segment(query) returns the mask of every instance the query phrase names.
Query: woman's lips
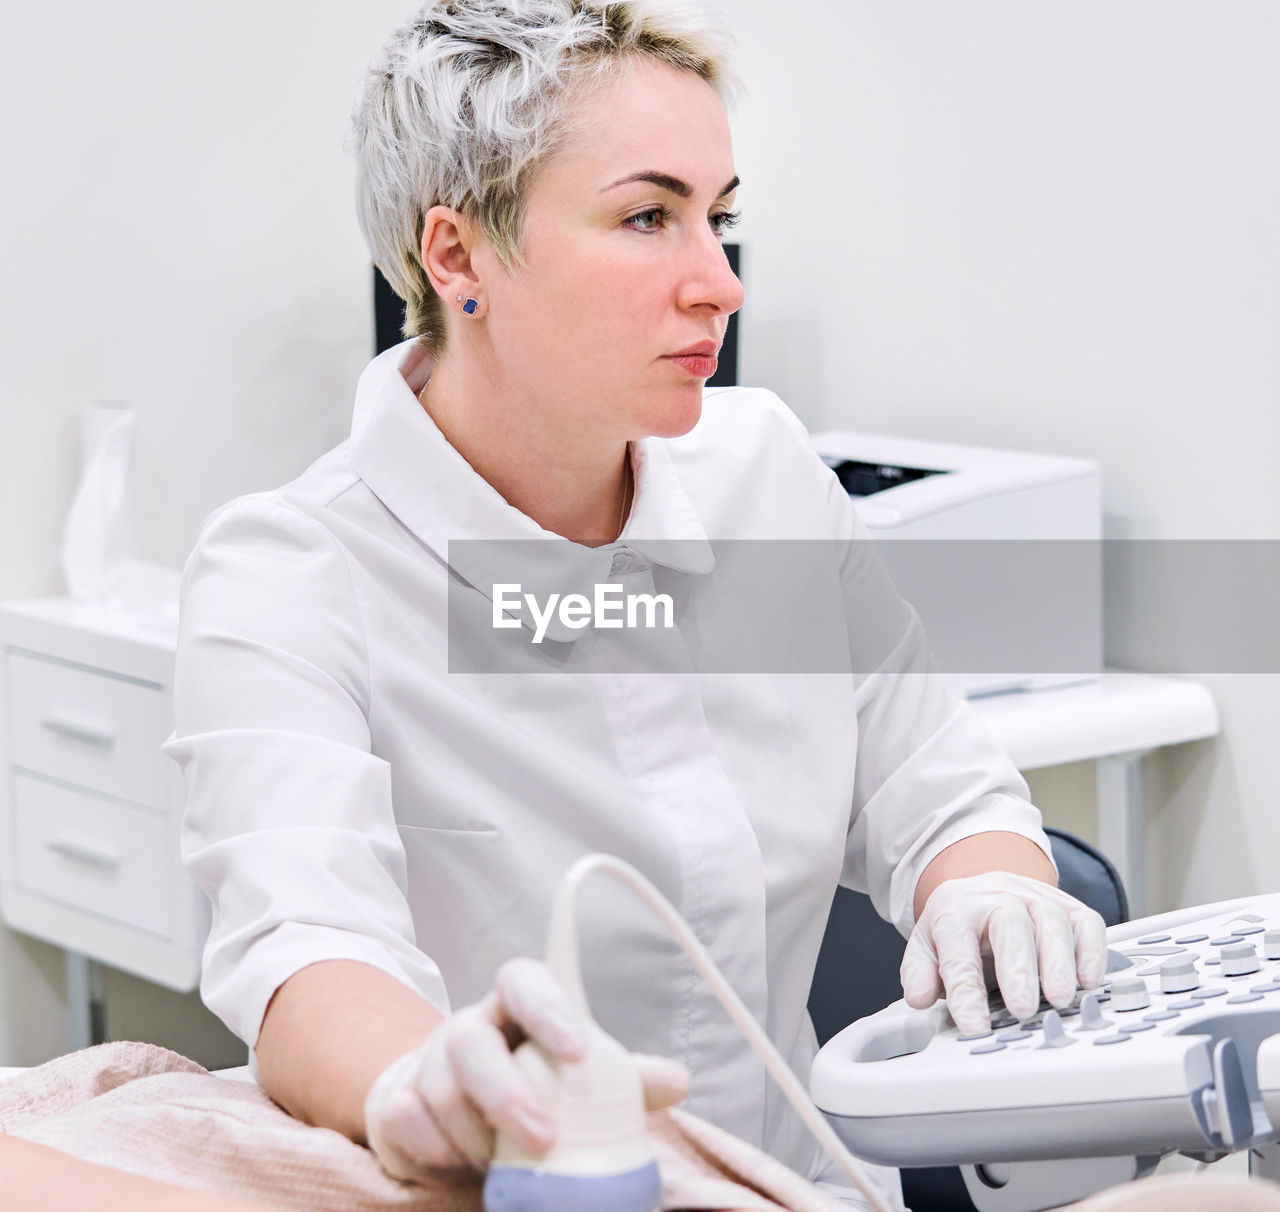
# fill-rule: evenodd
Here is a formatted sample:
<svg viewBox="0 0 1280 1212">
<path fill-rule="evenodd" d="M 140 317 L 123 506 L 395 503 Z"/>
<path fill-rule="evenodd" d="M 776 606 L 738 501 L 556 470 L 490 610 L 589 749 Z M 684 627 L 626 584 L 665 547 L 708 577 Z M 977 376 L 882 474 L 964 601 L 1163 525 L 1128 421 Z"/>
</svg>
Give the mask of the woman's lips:
<svg viewBox="0 0 1280 1212">
<path fill-rule="evenodd" d="M 715 374 L 718 359 L 715 355 L 687 354 L 688 355 L 667 356 L 663 359 L 678 364 L 695 377 L 708 378 Z"/>
</svg>

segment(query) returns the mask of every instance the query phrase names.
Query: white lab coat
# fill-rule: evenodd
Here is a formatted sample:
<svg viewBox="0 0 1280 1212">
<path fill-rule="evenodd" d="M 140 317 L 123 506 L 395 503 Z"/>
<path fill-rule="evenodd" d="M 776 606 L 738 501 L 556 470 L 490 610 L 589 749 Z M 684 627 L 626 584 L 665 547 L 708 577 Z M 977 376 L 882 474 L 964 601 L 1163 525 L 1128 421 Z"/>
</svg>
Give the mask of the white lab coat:
<svg viewBox="0 0 1280 1212">
<path fill-rule="evenodd" d="M 721 635 L 743 632 L 733 601 L 752 586 L 752 558 L 708 540 L 858 539 L 864 534 L 844 491 L 810 451 L 801 425 L 768 390 L 708 389 L 702 420 L 688 436 L 636 444 L 637 493 L 619 542 L 593 550 L 552 538 L 498 496 L 446 441 L 414 398 L 430 371 L 419 347 L 409 342 L 375 359 L 359 382 L 352 437 L 282 489 L 234 501 L 208 520 L 186 571 L 176 683 L 176 732 L 168 747 L 188 778 L 185 861 L 214 906 L 201 990 L 208 1005 L 251 1045 L 272 992 L 302 966 L 331 957 L 365 961 L 396 976 L 446 1011 L 482 996 L 503 959 L 544 952 L 549 901 L 559 875 L 584 852 L 610 851 L 640 868 L 673 902 L 802 1078 L 816 1049 L 805 1001 L 836 882 L 867 890 L 879 911 L 908 931 L 916 880 L 935 854 L 966 835 L 996 829 L 1021 833 L 1049 851 L 1023 781 L 971 712 L 929 668 L 917 621 L 886 585 L 868 543 L 855 543 L 827 580 L 792 584 L 765 560 L 755 580 L 775 635 L 740 634 L 741 645 L 710 659 Z M 585 890 L 583 951 L 592 1007 L 602 1025 L 631 1047 L 679 1058 L 694 1075 L 688 1108 L 812 1175 L 825 1162 L 686 958 L 625 891 L 604 881 Z M 547 583 L 619 579 L 631 589 L 669 588 L 679 603 L 680 629 L 651 636 L 672 674 L 620 672 L 610 658 L 624 633 L 559 630 L 540 647 L 522 640 L 512 658 L 523 672 L 473 673 L 492 640 L 491 582 L 511 573 L 494 552 L 450 539 L 543 539 Z M 787 644 L 834 611 L 852 673 L 787 672 Z"/>
</svg>

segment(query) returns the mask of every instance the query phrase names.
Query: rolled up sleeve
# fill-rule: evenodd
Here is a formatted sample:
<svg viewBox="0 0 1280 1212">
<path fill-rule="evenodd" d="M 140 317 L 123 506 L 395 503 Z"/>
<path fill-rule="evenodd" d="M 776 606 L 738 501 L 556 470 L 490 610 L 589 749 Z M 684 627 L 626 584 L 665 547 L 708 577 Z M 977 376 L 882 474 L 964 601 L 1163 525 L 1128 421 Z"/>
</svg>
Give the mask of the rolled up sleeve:
<svg viewBox="0 0 1280 1212">
<path fill-rule="evenodd" d="M 345 959 L 370 963 L 418 991 L 446 1014 L 449 1006 L 439 968 L 417 948 L 406 893 L 406 863 L 394 816 L 389 766 L 370 752 L 368 660 L 357 597 L 343 551 L 317 520 L 273 498 L 247 498 L 217 513 L 207 525 L 185 572 L 175 684 L 175 731 L 165 749 L 182 767 L 188 792 L 182 835 L 183 861 L 212 904 L 211 928 L 204 955 L 201 996 L 232 1030 L 253 1047 L 271 995 L 294 973 L 320 960 Z"/>
</svg>

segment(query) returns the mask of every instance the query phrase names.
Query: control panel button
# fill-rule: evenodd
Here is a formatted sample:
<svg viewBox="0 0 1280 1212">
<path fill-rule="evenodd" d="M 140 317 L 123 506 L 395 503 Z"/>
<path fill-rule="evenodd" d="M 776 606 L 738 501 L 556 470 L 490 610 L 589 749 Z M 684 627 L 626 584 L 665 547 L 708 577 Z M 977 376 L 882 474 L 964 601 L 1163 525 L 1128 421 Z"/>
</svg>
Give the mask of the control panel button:
<svg viewBox="0 0 1280 1212">
<path fill-rule="evenodd" d="M 1133 1038 L 1128 1034 L 1114 1034 L 1116 1035 L 1100 1036 L 1093 1040 L 1094 1045 L 1110 1045 L 1128 1042 Z"/>
<path fill-rule="evenodd" d="M 1254 944 L 1249 942 L 1238 942 L 1223 947 L 1220 953 L 1221 971 L 1224 976 L 1237 976 L 1250 974 L 1259 971 L 1260 964 Z"/>
<path fill-rule="evenodd" d="M 1151 1003 L 1149 991 L 1145 981 L 1137 977 L 1118 977 L 1112 980 L 1112 1008 L 1119 1012 L 1127 1012 L 1149 1008 Z"/>
<path fill-rule="evenodd" d="M 1198 933 L 1178 937 L 1174 941 L 1179 944 L 1188 945 L 1208 940 L 1209 935 L 1204 933 Z"/>
<path fill-rule="evenodd" d="M 1061 1018 L 1056 1010 L 1050 1010 L 1045 1015 L 1043 1025 L 1043 1037 L 1042 1048 L 1060 1048 L 1069 1046 L 1075 1042 L 1064 1030 Z"/>
<path fill-rule="evenodd" d="M 1192 999 L 1205 1000 L 1218 997 L 1227 994 L 1227 989 L 1220 987 L 1213 987 L 1195 991 L 1191 995 Z"/>
<path fill-rule="evenodd" d="M 1200 983 L 1199 975 L 1196 969 L 1194 957 L 1186 956 L 1165 961 L 1160 970 L 1162 992 L 1169 994 L 1187 992 L 1198 987 Z"/>
<path fill-rule="evenodd" d="M 1087 994 L 1081 1002 L 1079 1030 L 1084 1031 L 1095 1031 L 1102 1030 L 1112 1025 L 1114 1020 L 1108 1018 L 1102 1014 L 1099 1004 L 1099 999 L 1093 994 Z"/>
</svg>

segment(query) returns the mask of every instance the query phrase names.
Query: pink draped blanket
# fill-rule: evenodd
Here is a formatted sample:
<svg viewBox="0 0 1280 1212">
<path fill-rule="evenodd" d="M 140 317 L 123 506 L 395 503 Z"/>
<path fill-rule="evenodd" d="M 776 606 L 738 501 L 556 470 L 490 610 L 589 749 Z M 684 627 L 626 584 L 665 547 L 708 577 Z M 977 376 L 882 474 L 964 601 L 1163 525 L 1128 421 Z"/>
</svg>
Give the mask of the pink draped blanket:
<svg viewBox="0 0 1280 1212">
<path fill-rule="evenodd" d="M 383 1209 L 419 1209 L 434 1212 L 480 1212 L 480 1179 L 466 1175 L 448 1175 L 424 1186 L 406 1186 L 387 1177 L 371 1153 L 334 1131 L 307 1126 L 284 1112 L 256 1085 L 220 1078 L 176 1053 L 144 1043 L 112 1043 L 64 1056 L 0 1083 L 0 1131 L 88 1161 L 178 1185 L 289 1208 L 361 1212 Z M 817 1212 L 848 1210 L 773 1159 L 695 1117 L 673 1110 L 651 1114 L 648 1126 L 663 1177 L 665 1209 L 757 1208 Z"/>
</svg>

